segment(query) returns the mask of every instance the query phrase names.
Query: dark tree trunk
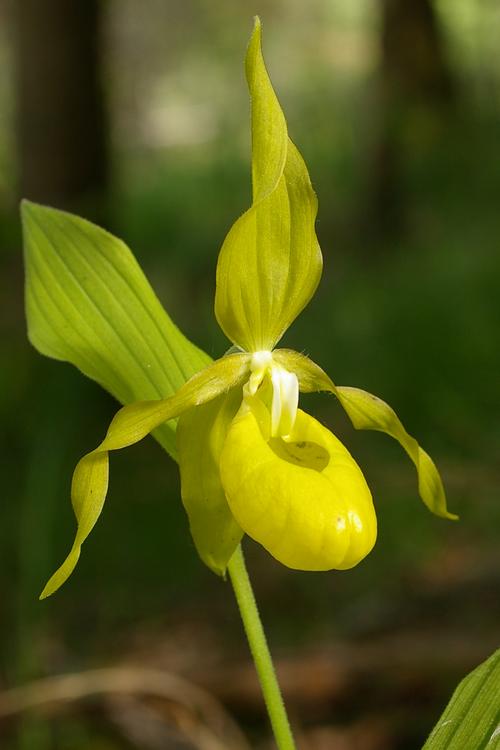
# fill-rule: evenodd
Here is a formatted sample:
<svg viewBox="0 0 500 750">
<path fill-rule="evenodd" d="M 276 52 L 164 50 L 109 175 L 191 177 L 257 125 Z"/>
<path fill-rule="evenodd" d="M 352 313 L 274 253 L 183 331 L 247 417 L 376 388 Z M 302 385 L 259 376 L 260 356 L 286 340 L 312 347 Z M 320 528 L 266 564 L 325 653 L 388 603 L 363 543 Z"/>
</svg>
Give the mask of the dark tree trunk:
<svg viewBox="0 0 500 750">
<path fill-rule="evenodd" d="M 15 49 L 18 99 L 17 104 L 17 138 L 20 164 L 19 189 L 21 196 L 72 210 L 80 210 L 99 220 L 106 216 L 105 201 L 108 176 L 107 132 L 101 78 L 101 8 L 99 0 L 12 0 L 16 35 Z"/>
<path fill-rule="evenodd" d="M 382 53 L 379 74 L 379 114 L 377 142 L 375 146 L 369 185 L 368 223 L 371 231 L 381 240 L 393 239 L 405 230 L 407 215 L 407 199 L 403 177 L 404 165 L 411 151 L 423 159 L 440 140 L 449 122 L 455 99 L 453 79 L 446 61 L 438 21 L 431 0 L 381 0 L 382 10 L 381 49 Z"/>
<path fill-rule="evenodd" d="M 444 57 L 442 40 L 435 12 L 431 0 L 382 0 L 382 58 L 381 67 L 383 86 L 387 96 L 401 104 L 405 101 L 411 104 L 418 104 L 431 108 L 446 109 L 453 102 L 453 88 L 451 76 Z"/>
</svg>

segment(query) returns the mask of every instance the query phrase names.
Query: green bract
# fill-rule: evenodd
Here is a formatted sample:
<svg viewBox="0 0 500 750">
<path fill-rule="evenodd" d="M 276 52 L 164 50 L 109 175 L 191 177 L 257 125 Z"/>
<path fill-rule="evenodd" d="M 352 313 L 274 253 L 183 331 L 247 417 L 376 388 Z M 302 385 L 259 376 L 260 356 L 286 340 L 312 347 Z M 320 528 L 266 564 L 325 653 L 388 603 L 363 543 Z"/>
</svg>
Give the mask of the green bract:
<svg viewBox="0 0 500 750">
<path fill-rule="evenodd" d="M 356 388 L 338 387 L 316 364 L 297 352 L 273 347 L 308 302 L 318 285 L 323 261 L 314 230 L 317 203 L 304 162 L 288 136 L 285 120 L 262 59 L 258 19 L 247 52 L 246 69 L 252 105 L 252 206 L 233 224 L 219 254 L 215 307 L 218 322 L 238 351 L 214 362 L 184 338 L 161 307 L 129 250 L 117 239 L 85 221 L 59 211 L 23 202 L 23 215 L 27 272 L 26 305 L 30 340 L 43 354 L 71 362 L 116 396 L 125 406 L 116 414 L 101 445 L 81 459 L 74 472 L 71 495 L 78 526 L 70 553 L 41 594 L 48 597 L 69 577 L 79 558 L 81 547 L 99 517 L 108 487 L 108 452 L 133 444 L 152 431 L 173 457 L 178 454 L 181 476 L 181 493 L 198 553 L 211 569 L 222 576 L 244 532 L 262 544 L 274 557 L 291 567 L 306 570 L 348 569 L 368 554 L 376 541 L 376 521 L 370 491 L 357 464 L 344 446 L 325 427 L 298 408 L 299 391 L 329 391 L 337 397 L 356 428 L 384 431 L 400 443 L 417 468 L 419 495 L 432 512 L 450 519 L 441 479 L 431 459 L 403 427 L 393 410 L 380 399 Z"/>
</svg>

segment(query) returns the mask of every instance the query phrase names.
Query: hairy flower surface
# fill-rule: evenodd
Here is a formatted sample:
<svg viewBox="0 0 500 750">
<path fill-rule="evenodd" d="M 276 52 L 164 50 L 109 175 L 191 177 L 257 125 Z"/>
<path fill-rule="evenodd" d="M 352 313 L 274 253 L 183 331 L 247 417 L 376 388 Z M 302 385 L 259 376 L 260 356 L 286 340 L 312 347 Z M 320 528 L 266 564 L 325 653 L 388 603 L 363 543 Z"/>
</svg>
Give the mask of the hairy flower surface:
<svg viewBox="0 0 500 750">
<path fill-rule="evenodd" d="M 189 517 L 192 535 L 202 560 L 213 570 L 222 575 L 244 533 L 249 535 L 286 566 L 303 570 L 349 569 L 362 560 L 376 543 L 377 524 L 370 491 L 358 466 L 344 445 L 322 424 L 298 408 L 299 392 L 326 391 L 335 394 L 356 428 L 384 431 L 400 443 L 416 467 L 420 497 L 433 513 L 450 519 L 441 479 L 432 460 L 403 427 L 393 410 L 377 397 L 356 388 L 336 386 L 319 366 L 297 351 L 275 348 L 282 336 L 314 294 L 321 276 L 322 258 L 314 227 L 317 203 L 302 156 L 288 137 L 286 122 L 268 76 L 261 53 L 260 24 L 257 20 L 247 53 L 246 70 L 252 105 L 252 205 L 229 230 L 218 259 L 215 313 L 220 326 L 234 346 L 229 354 L 214 362 L 180 336 L 158 304 L 141 273 L 114 245 L 118 241 L 80 219 L 26 202 L 23 209 L 27 264 L 27 310 L 30 338 L 42 353 L 72 362 L 127 404 L 116 414 L 101 445 L 79 461 L 73 476 L 72 501 L 78 524 L 75 541 L 67 558 L 49 581 L 41 596 L 51 595 L 69 576 L 77 563 L 82 545 L 100 515 L 108 487 L 108 452 L 129 446 L 152 432 L 171 453 L 178 452 L 183 502 Z M 134 304 L 146 327 L 166 340 L 152 349 L 135 316 L 128 344 L 115 340 L 109 331 L 121 330 L 115 322 L 130 314 L 116 294 Z M 106 304 L 101 303 L 99 280 L 89 282 L 78 250 L 85 241 L 104 271 L 112 265 Z M 108 317 L 95 323 L 77 317 L 67 295 L 79 295 L 82 288 L 94 307 L 100 304 Z M 56 249 L 71 236 L 75 253 L 65 263 L 80 280 L 74 291 L 62 284 Z M 166 342 L 177 358 L 177 389 L 170 370 L 153 384 L 151 372 L 160 373 L 159 352 Z M 113 349 L 125 362 L 136 345 L 142 352 L 129 372 L 120 370 L 113 360 Z M 46 292 L 45 277 L 61 282 L 57 305 Z M 54 257 L 50 270 L 43 267 L 41 257 L 51 251 Z M 154 388 L 172 393 L 168 398 L 151 397 Z M 177 417 L 176 448 L 171 440 Z"/>
</svg>

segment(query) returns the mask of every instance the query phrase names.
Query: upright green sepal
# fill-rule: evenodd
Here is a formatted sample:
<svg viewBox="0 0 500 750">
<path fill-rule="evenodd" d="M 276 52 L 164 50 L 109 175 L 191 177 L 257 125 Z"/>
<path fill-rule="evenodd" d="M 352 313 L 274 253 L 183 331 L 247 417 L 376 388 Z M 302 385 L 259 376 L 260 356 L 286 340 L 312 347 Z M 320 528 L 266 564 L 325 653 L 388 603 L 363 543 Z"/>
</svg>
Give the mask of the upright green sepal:
<svg viewBox="0 0 500 750">
<path fill-rule="evenodd" d="M 252 105 L 252 159 L 253 203 L 250 209 L 238 219 L 229 232 L 223 245 L 218 259 L 215 310 L 219 324 L 232 342 L 247 351 L 271 350 L 314 294 L 321 275 L 322 259 L 314 228 L 317 202 L 306 167 L 299 152 L 288 137 L 286 122 L 268 75 L 262 56 L 260 23 L 258 19 L 247 51 L 246 70 Z"/>
<path fill-rule="evenodd" d="M 187 339 L 172 322 L 160 303 L 132 253 L 122 241 L 86 220 L 62 211 L 23 201 L 21 210 L 22 214 L 26 275 L 26 311 L 29 339 L 38 351 L 47 356 L 72 363 L 86 375 L 99 383 L 123 404 L 138 400 L 166 398 L 176 392 L 186 380 L 209 363 L 211 359 Z M 175 455 L 175 424 L 161 426 L 156 436 L 171 454 Z"/>
<path fill-rule="evenodd" d="M 258 16 L 255 20 L 254 30 L 249 43 L 245 60 L 245 68 L 247 83 L 251 97 L 252 173 L 252 185 L 253 203 L 258 202 L 275 188 L 283 173 L 287 156 L 287 128 L 286 121 L 266 70 L 261 49 L 261 24 Z"/>
</svg>

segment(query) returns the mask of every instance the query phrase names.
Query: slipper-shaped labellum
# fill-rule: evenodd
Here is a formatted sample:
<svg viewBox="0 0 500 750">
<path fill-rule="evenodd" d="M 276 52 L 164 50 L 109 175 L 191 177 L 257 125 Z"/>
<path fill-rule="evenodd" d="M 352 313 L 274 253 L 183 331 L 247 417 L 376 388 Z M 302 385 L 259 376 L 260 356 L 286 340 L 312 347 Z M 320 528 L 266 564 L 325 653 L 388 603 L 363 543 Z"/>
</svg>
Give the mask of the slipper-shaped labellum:
<svg viewBox="0 0 500 750">
<path fill-rule="evenodd" d="M 229 506 L 236 520 L 249 536 L 259 542 L 278 560 L 289 567 L 304 570 L 348 569 L 354 566 L 369 553 L 375 543 L 377 524 L 370 491 L 358 466 L 343 444 L 327 429 L 311 416 L 299 409 L 292 431 L 285 437 L 272 437 L 266 408 L 256 399 L 244 401 L 229 429 L 220 459 L 221 478 Z"/>
</svg>

